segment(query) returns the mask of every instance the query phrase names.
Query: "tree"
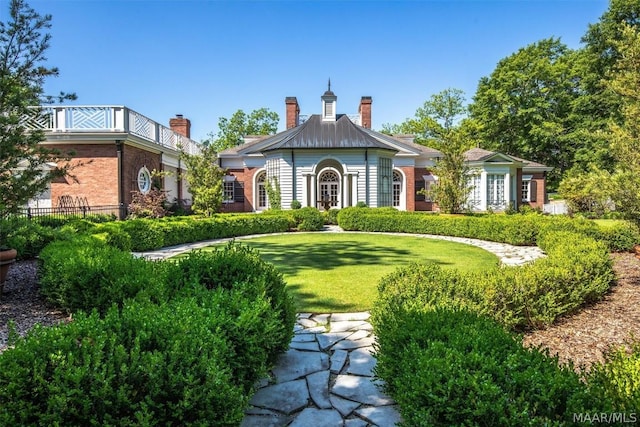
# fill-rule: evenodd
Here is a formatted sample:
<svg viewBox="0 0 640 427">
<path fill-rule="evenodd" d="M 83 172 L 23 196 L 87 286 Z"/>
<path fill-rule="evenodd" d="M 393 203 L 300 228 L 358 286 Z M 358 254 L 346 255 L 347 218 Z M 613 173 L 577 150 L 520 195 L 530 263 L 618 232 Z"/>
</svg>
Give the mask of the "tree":
<svg viewBox="0 0 640 427">
<path fill-rule="evenodd" d="M 414 118 L 407 119 L 400 125 L 384 125 L 384 132 L 414 134 L 417 142 L 438 149 L 442 154 L 433 169 L 433 173 L 438 177 L 438 184 L 429 189 L 429 196 L 437 203 L 442 211 L 450 213 L 458 213 L 462 211 L 467 202 L 470 190 L 469 183 L 469 170 L 466 166 L 464 154 L 473 144 L 471 130 L 475 129 L 472 123 L 464 119 L 467 110 L 464 104 L 465 100 L 463 90 L 449 88 L 431 96 L 416 112 Z"/>
<path fill-rule="evenodd" d="M 563 172 L 573 165 L 574 155 L 580 140 L 574 132 L 572 106 L 579 94 L 576 82 L 578 70 L 573 66 L 574 53 L 557 39 L 550 38 L 531 44 L 499 62 L 490 76 L 481 79 L 470 110 L 471 116 L 480 123 L 480 136 L 483 147 L 535 161 L 555 168 L 548 178 L 552 187 L 557 184 Z"/>
<path fill-rule="evenodd" d="M 45 53 L 49 47 L 51 36 L 45 32 L 51 25 L 51 15 L 42 16 L 28 6 L 24 0 L 11 0 L 8 20 L 0 23 L 0 217 L 14 213 L 30 199 L 45 190 L 52 179 L 67 175 L 73 166 L 68 163 L 69 158 L 58 151 L 49 149 L 40 144 L 45 138 L 43 131 L 28 131 L 24 122 L 25 117 L 42 114 L 41 110 L 33 107 L 56 100 L 75 99 L 75 95 L 62 93 L 56 97 L 46 96 L 42 87 L 46 78 L 58 76 L 58 68 L 43 66 L 46 61 Z M 64 166 L 56 163 L 64 160 Z"/>
<path fill-rule="evenodd" d="M 585 171 L 589 169 L 593 163 L 612 172 L 615 167 L 615 159 L 611 154 L 607 132 L 610 120 L 620 121 L 620 98 L 606 83 L 620 55 L 618 43 L 622 38 L 622 23 L 636 28 L 640 27 L 640 3 L 636 0 L 611 0 L 608 8 L 596 24 L 591 24 L 582 39 L 584 47 L 578 51 L 575 63 L 579 69 L 580 77 L 577 82 L 580 94 L 574 104 L 575 129 L 583 143 L 576 151 L 574 166 Z"/>
<path fill-rule="evenodd" d="M 230 119 L 223 117 L 219 119 L 218 126 L 219 130 L 216 134 L 210 133 L 209 143 L 215 148 L 217 152 L 234 147 L 243 143 L 243 137 L 247 135 L 268 135 L 276 132 L 279 120 L 278 114 L 265 108 L 261 108 L 253 111 L 248 115 L 242 110 L 238 110 L 232 115 Z"/>
<path fill-rule="evenodd" d="M 606 82 L 608 89 L 620 97 L 620 108 L 621 120 L 609 119 L 609 132 L 612 150 L 618 162 L 616 171 L 613 177 L 614 189 L 612 197 L 616 205 L 616 209 L 625 213 L 627 217 L 640 222 L 640 74 L 640 28 L 624 25 L 622 29 L 621 38 L 615 45 L 620 55 L 610 74 L 610 78 Z"/>
<path fill-rule="evenodd" d="M 219 167 L 217 163 L 217 155 L 213 146 L 204 146 L 199 154 L 192 155 L 184 153 L 182 157 L 186 167 L 186 172 L 185 176 L 188 182 L 188 188 L 193 197 L 193 203 L 192 208 L 194 212 L 208 216 L 210 216 L 219 210 L 222 203 L 223 193 L 223 178 L 225 174 L 224 170 Z"/>
</svg>

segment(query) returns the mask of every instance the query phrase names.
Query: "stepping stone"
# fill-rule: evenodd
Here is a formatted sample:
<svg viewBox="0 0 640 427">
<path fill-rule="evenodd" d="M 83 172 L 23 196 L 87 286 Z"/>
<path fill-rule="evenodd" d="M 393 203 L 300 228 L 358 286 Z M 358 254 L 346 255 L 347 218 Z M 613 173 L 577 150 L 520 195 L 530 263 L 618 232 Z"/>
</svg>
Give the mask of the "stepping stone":
<svg viewBox="0 0 640 427">
<path fill-rule="evenodd" d="M 306 328 L 309 328 L 316 327 L 319 325 L 314 321 L 309 319 L 303 318 L 301 318 L 297 320 L 297 323 L 301 325 Z"/>
<path fill-rule="evenodd" d="M 330 332 L 337 332 L 354 331 L 360 329 L 364 325 L 369 323 L 362 321 L 339 321 L 337 322 L 332 320 L 330 326 Z"/>
<path fill-rule="evenodd" d="M 317 342 L 315 341 L 311 341 L 307 342 L 291 342 L 290 344 L 290 348 L 299 350 L 312 351 L 319 351 L 319 347 Z"/>
<path fill-rule="evenodd" d="M 343 350 L 347 350 L 364 347 L 368 347 L 373 345 L 376 340 L 372 337 L 368 337 L 357 340 L 352 341 L 349 336 L 349 338 L 345 339 L 334 345 L 333 349 L 337 350 L 341 349 Z"/>
<path fill-rule="evenodd" d="M 370 319 L 370 313 L 366 312 L 358 312 L 356 313 L 335 313 L 331 315 L 332 322 L 349 321 L 364 321 Z"/>
<path fill-rule="evenodd" d="M 317 340 L 320 346 L 323 351 L 329 348 L 337 342 L 342 340 L 353 334 L 350 332 L 341 332 L 339 333 L 326 333 L 317 335 Z"/>
<path fill-rule="evenodd" d="M 275 414 L 273 415 L 248 415 L 244 417 L 239 427 L 286 427 L 291 420 L 291 417 L 279 414 Z"/>
<path fill-rule="evenodd" d="M 334 427 L 343 425 L 343 421 L 341 416 L 336 410 L 328 409 L 320 410 L 322 409 L 309 408 L 305 408 L 295 419 L 290 425 L 289 427 L 307 427 L 311 426 L 316 427 Z"/>
<path fill-rule="evenodd" d="M 285 382 L 263 388 L 257 391 L 250 401 L 250 405 L 274 410 L 290 414 L 308 405 L 309 395 L 306 381 L 303 379 Z"/>
<path fill-rule="evenodd" d="M 348 337 L 349 340 L 353 341 L 368 337 L 371 335 L 371 332 L 364 330 L 358 330 Z"/>
<path fill-rule="evenodd" d="M 363 348 L 359 348 L 350 352 L 349 357 L 349 367 L 346 372 L 350 374 L 370 377 L 373 376 L 373 369 L 376 365 L 376 360 L 369 349 Z"/>
<path fill-rule="evenodd" d="M 330 397 L 330 401 L 335 409 L 336 409 L 341 413 L 343 417 L 347 417 L 357 408 L 361 406 L 360 402 L 355 402 L 350 400 L 344 399 L 335 395 L 331 394 Z"/>
<path fill-rule="evenodd" d="M 299 313 L 297 316 L 298 319 L 307 319 L 311 317 L 312 315 L 312 313 Z"/>
<path fill-rule="evenodd" d="M 330 376 L 329 371 L 324 370 L 308 375 L 306 378 L 310 397 L 316 405 L 321 409 L 329 409 L 333 407 L 329 399 L 329 378 Z"/>
<path fill-rule="evenodd" d="M 311 334 L 297 334 L 293 336 L 292 341 L 293 342 L 312 342 L 316 340 L 315 335 Z"/>
<path fill-rule="evenodd" d="M 317 315 L 313 315 L 311 319 L 318 323 L 320 325 L 325 325 L 328 323 L 329 317 L 332 315 L 328 314 L 315 314 Z"/>
<path fill-rule="evenodd" d="M 338 375 L 331 391 L 334 394 L 363 404 L 380 406 L 391 405 L 395 402 L 378 388 L 379 383 L 368 377 L 363 377 L 348 375 Z"/>
<path fill-rule="evenodd" d="M 379 407 L 367 407 L 361 408 L 355 411 L 356 414 L 368 421 L 368 422 L 378 426 L 394 426 L 401 422 L 402 420 L 396 406 L 383 406 Z"/>
<path fill-rule="evenodd" d="M 284 383 L 307 375 L 321 370 L 325 370 L 329 368 L 328 355 L 318 352 L 304 352 L 293 349 L 289 349 L 288 351 L 280 356 L 275 367 L 272 371 L 276 379 L 276 383 Z"/>
<path fill-rule="evenodd" d="M 331 373 L 337 374 L 341 371 L 345 364 L 348 354 L 348 352 L 344 350 L 335 350 L 332 355 L 330 359 L 330 369 Z"/>
<path fill-rule="evenodd" d="M 365 421 L 361 419 L 357 418 L 352 418 L 354 419 L 348 419 L 344 420 L 344 427 L 367 427 L 368 423 Z"/>
<path fill-rule="evenodd" d="M 327 328 L 324 326 L 317 326 L 308 328 L 304 328 L 300 325 L 294 325 L 294 332 L 297 334 L 308 334 L 323 333 L 327 332 Z M 300 329 L 296 329 L 297 326 Z"/>
</svg>

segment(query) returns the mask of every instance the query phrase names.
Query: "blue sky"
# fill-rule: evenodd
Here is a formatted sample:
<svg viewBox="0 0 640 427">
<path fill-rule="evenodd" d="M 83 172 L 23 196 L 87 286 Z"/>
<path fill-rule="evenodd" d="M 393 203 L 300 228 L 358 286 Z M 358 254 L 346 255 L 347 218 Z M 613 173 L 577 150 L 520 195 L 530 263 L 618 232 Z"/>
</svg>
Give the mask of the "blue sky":
<svg viewBox="0 0 640 427">
<path fill-rule="evenodd" d="M 238 108 L 246 111 L 266 107 L 280 114 L 280 130 L 284 130 L 285 96 L 296 96 L 303 114 L 320 113 L 320 98 L 330 77 L 337 97 L 339 113 L 356 113 L 361 96 L 373 96 L 372 123 L 374 129 L 380 129 L 384 123 L 398 123 L 411 116 L 429 96 L 449 87 L 462 89 L 470 102 L 480 78 L 491 74 L 499 60 L 529 44 L 548 37 L 556 37 L 572 48 L 578 48 L 589 23 L 596 23 L 608 6 L 607 0 L 413 1 L 340 1 L 92 0 L 32 0 L 28 3 L 39 12 L 53 14 L 52 46 L 48 54 L 49 64 L 60 68 L 60 76 L 46 83 L 47 92 L 71 91 L 77 93 L 79 105 L 125 105 L 165 125 L 178 112 L 192 121 L 192 138 L 200 141 L 217 128 L 218 117 L 230 117 Z M 8 0 L 0 0 L 0 16 L 6 20 Z"/>
</svg>

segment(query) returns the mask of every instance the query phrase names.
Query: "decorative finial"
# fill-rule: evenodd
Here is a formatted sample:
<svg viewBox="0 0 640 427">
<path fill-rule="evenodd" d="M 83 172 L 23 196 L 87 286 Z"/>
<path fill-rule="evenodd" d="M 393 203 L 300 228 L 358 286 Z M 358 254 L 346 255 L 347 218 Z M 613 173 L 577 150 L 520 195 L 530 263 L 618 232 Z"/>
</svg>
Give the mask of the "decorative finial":
<svg viewBox="0 0 640 427">
<path fill-rule="evenodd" d="M 331 89 L 331 82 L 329 77 L 328 82 L 328 90 L 330 93 Z"/>
</svg>

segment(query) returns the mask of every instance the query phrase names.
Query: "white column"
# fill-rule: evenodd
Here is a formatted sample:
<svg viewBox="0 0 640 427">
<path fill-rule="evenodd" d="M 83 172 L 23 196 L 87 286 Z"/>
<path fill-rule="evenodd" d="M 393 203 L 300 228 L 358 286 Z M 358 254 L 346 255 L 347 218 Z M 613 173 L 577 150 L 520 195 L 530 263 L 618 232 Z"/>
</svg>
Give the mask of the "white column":
<svg viewBox="0 0 640 427">
<path fill-rule="evenodd" d="M 314 174 L 310 174 L 311 179 L 311 183 L 310 188 L 311 186 L 311 202 L 313 207 L 317 207 L 317 188 L 316 175 Z"/>
<path fill-rule="evenodd" d="M 357 172 L 352 174 L 353 178 L 352 179 L 352 205 L 355 206 L 360 199 L 358 192 L 358 174 Z"/>
<path fill-rule="evenodd" d="M 483 170 L 481 173 L 480 178 L 480 196 L 481 200 L 480 202 L 479 209 L 482 211 L 486 211 L 488 202 L 487 200 L 488 196 L 487 185 L 487 172 Z"/>
<path fill-rule="evenodd" d="M 504 178 L 504 182 L 505 188 L 504 190 L 506 201 L 505 209 L 509 208 L 511 199 L 511 175 L 510 173 L 506 173 Z"/>
<path fill-rule="evenodd" d="M 310 174 L 303 173 L 302 175 L 301 173 L 302 179 L 302 184 L 301 201 L 302 207 L 307 207 L 307 199 L 308 199 L 307 195 L 308 179 L 308 175 Z"/>
</svg>

